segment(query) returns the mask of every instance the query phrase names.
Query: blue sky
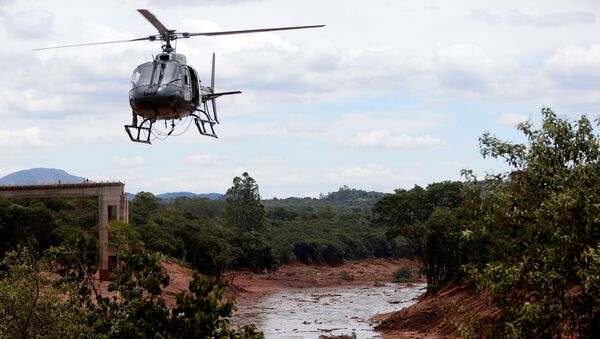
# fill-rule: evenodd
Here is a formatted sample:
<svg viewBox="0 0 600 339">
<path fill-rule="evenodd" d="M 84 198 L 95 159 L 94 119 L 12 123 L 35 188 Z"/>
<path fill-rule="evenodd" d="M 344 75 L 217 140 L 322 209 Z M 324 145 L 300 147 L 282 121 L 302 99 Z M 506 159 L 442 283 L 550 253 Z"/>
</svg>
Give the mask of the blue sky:
<svg viewBox="0 0 600 339">
<path fill-rule="evenodd" d="M 374 0 L 369 2 L 349 0 L 297 1 L 252 0 L 222 1 L 80 1 L 0 0 L 0 56 L 3 64 L 0 68 L 0 176 L 25 168 L 52 167 L 95 180 L 124 180 L 127 190 L 159 193 L 171 191 L 225 192 L 234 177 L 247 170 L 259 183 L 262 197 L 316 196 L 345 186 L 386 192 L 442 180 L 457 180 L 465 167 L 480 175 L 507 170 L 502 163 L 480 157 L 477 138 L 487 130 L 509 140 L 522 140 L 514 124 L 527 119 L 539 120 L 539 110 L 547 105 L 560 114 L 573 118 L 585 113 L 596 119 L 600 100 L 600 4 L 594 1 L 408 1 Z M 326 23 L 322 29 L 221 37 L 201 37 L 179 41 L 177 51 L 184 54 L 205 81 L 209 80 L 211 52 L 217 53 L 217 90 L 242 90 L 243 94 L 219 99 L 219 139 L 202 137 L 192 128 L 182 136 L 159 141 L 150 146 L 130 143 L 122 127 L 132 119 L 127 97 L 132 69 L 159 51 L 159 43 L 144 42 L 32 52 L 33 48 L 76 43 L 127 39 L 155 34 L 154 29 L 135 9 L 148 8 L 171 30 L 198 32 Z"/>
</svg>

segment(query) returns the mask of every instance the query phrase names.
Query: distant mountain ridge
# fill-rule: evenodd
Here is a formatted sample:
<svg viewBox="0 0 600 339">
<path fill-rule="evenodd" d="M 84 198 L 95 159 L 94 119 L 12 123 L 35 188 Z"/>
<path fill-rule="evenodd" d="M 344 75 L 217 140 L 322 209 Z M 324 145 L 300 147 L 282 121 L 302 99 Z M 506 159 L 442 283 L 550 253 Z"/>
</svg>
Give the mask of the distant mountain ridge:
<svg viewBox="0 0 600 339">
<path fill-rule="evenodd" d="M 22 170 L 12 173 L 0 178 L 0 185 L 22 185 L 45 184 L 68 183 L 77 183 L 82 182 L 86 179 L 68 173 L 64 170 L 51 168 L 31 168 L 33 169 Z"/>
<path fill-rule="evenodd" d="M 210 200 L 219 200 L 223 199 L 224 194 L 216 193 L 206 193 L 198 194 L 190 192 L 171 192 L 167 193 L 162 193 L 155 196 L 161 199 L 171 199 L 179 197 L 196 198 L 207 198 Z"/>
</svg>

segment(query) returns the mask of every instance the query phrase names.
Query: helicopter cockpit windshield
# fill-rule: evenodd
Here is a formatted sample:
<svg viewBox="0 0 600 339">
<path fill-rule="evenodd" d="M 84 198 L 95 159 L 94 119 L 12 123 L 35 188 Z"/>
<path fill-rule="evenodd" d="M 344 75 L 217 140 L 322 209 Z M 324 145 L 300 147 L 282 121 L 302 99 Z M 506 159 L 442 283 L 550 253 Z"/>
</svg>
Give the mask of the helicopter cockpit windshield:
<svg viewBox="0 0 600 339">
<path fill-rule="evenodd" d="M 181 81 L 180 68 L 178 63 L 166 62 L 168 63 L 155 62 L 147 63 L 141 65 L 136 68 L 132 76 L 132 84 L 133 88 L 141 86 L 158 86 L 170 84 L 177 84 Z"/>
</svg>

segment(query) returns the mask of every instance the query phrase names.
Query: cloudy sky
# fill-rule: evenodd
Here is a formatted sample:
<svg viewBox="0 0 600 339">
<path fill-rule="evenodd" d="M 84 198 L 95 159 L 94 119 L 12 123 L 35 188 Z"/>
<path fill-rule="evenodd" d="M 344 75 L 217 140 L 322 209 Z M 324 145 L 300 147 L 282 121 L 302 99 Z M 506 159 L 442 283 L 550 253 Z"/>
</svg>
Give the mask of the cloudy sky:
<svg viewBox="0 0 600 339">
<path fill-rule="evenodd" d="M 505 139 L 522 140 L 513 125 L 524 119 L 539 120 L 540 108 L 547 106 L 572 119 L 584 114 L 597 118 L 600 100 L 600 2 L 588 0 L 554 1 L 457 1 L 254 0 L 90 1 L 0 0 L 0 155 L 0 176 L 22 169 L 53 166 L 92 180 L 123 180 L 129 192 L 148 191 L 159 193 L 172 191 L 225 192 L 234 177 L 247 170 L 259 183 L 262 197 L 312 196 L 337 190 L 341 186 L 388 192 L 436 181 L 460 179 L 460 169 L 471 168 L 479 175 L 506 170 L 500 162 L 481 159 L 477 138 L 487 130 Z M 76 43 L 128 39 L 155 34 L 154 29 L 135 9 L 148 8 L 171 30 L 198 32 L 298 25 L 327 24 L 321 29 L 220 37 L 200 37 L 179 41 L 177 48 L 208 82 L 212 51 L 217 54 L 217 90 L 242 90 L 243 94 L 219 99 L 219 139 L 201 137 L 192 126 L 187 133 L 148 145 L 130 143 L 122 127 L 132 119 L 127 97 L 132 70 L 159 52 L 159 43 L 143 42 L 32 52 L 33 48 Z"/>
</svg>

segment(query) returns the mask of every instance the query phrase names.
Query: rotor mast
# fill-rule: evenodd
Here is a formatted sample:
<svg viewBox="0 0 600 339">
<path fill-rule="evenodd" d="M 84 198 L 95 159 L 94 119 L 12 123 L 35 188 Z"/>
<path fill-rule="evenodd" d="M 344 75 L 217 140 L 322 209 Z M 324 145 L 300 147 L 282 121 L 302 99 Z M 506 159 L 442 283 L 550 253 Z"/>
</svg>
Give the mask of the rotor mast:
<svg viewBox="0 0 600 339">
<path fill-rule="evenodd" d="M 175 34 L 176 30 L 168 30 L 152 13 L 145 9 L 138 9 L 138 12 L 146 18 L 159 32 L 159 37 L 165 43 L 161 46 L 164 53 L 170 53 L 175 52 L 175 48 L 172 48 L 171 41 L 177 39 L 177 35 Z"/>
</svg>

